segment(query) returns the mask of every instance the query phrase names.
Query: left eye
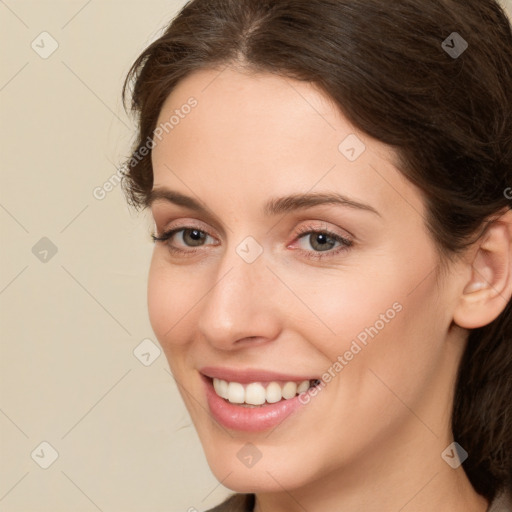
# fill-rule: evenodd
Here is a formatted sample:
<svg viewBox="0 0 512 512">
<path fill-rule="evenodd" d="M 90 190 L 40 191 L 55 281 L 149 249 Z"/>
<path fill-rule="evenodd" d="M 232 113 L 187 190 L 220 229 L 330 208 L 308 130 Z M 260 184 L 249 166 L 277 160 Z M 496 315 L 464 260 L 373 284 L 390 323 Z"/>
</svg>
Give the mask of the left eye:
<svg viewBox="0 0 512 512">
<path fill-rule="evenodd" d="M 299 235 L 298 241 L 307 240 L 309 245 L 313 248 L 313 254 L 310 256 L 320 258 L 325 256 L 318 253 L 329 252 L 329 255 L 337 253 L 348 248 L 352 245 L 351 241 L 335 233 L 328 231 L 310 230 Z M 341 245 L 337 250 L 331 251 L 337 243 Z M 301 249 L 311 253 L 311 251 L 307 248 L 303 247 Z"/>
</svg>

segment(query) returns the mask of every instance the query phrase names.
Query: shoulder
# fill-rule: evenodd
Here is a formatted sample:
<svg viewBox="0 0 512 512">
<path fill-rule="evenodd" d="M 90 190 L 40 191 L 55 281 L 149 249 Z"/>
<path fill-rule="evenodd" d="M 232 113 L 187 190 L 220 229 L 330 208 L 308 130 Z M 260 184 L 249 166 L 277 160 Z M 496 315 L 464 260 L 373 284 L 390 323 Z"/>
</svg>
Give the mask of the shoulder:
<svg viewBox="0 0 512 512">
<path fill-rule="evenodd" d="M 512 512 L 512 495 L 510 491 L 504 490 L 496 496 L 494 500 L 491 502 L 487 512 Z"/>
<path fill-rule="evenodd" d="M 234 494 L 226 499 L 225 501 L 213 508 L 205 512 L 252 512 L 253 510 L 255 498 L 254 494 Z"/>
</svg>

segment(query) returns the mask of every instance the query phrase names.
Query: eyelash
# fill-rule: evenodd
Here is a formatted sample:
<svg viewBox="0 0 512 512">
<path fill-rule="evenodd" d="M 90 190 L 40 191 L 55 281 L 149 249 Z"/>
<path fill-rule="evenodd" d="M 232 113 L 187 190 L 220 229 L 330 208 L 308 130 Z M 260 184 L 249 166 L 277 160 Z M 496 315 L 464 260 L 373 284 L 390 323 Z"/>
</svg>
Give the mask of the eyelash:
<svg viewBox="0 0 512 512">
<path fill-rule="evenodd" d="M 326 258 L 334 257 L 350 249 L 353 245 L 353 241 L 327 229 L 320 229 L 311 225 L 302 227 L 297 230 L 297 239 L 313 234 L 325 234 L 331 239 L 342 244 L 342 246 L 335 250 L 314 252 L 301 250 L 304 254 L 306 258 L 313 260 L 322 260 Z M 192 226 L 184 226 L 172 229 L 164 233 L 160 236 L 151 235 L 154 242 L 167 242 L 178 232 L 189 230 L 195 230 L 210 236 L 207 232 L 196 227 Z M 182 254 L 193 255 L 199 250 L 198 248 L 187 250 L 179 249 L 169 244 L 166 244 L 170 252 L 174 254 Z"/>
</svg>

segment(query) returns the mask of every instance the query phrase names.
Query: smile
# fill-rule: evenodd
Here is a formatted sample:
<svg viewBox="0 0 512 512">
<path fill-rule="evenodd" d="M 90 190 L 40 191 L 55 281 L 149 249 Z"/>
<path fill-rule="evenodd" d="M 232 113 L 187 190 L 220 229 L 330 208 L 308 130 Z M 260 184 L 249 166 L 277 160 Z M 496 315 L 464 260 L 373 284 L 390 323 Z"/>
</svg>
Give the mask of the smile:
<svg viewBox="0 0 512 512">
<path fill-rule="evenodd" d="M 265 385 L 259 382 L 253 382 L 248 384 L 244 384 L 237 382 L 228 382 L 225 380 L 213 378 L 213 386 L 215 391 L 218 396 L 232 403 L 252 407 L 260 406 L 266 403 L 271 404 L 276 403 L 282 400 L 289 400 L 293 398 L 298 394 L 305 392 L 316 383 L 316 381 L 304 380 L 298 383 L 291 381 L 281 383 L 276 381 L 273 381 Z"/>
<path fill-rule="evenodd" d="M 319 385 L 321 381 L 314 377 L 285 375 L 280 373 L 254 370 L 247 370 L 243 371 L 208 367 L 200 370 L 202 380 L 204 384 L 209 411 L 212 417 L 223 427 L 238 431 L 258 432 L 274 428 L 289 417 L 293 412 L 304 407 L 299 398 L 302 394 Z"/>
</svg>

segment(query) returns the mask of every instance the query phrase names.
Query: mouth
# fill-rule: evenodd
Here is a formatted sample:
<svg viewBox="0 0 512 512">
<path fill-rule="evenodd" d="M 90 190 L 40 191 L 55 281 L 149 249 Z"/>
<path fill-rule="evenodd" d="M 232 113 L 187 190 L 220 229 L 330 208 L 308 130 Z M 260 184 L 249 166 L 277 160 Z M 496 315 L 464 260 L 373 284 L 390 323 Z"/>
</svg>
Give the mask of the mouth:
<svg viewBox="0 0 512 512">
<path fill-rule="evenodd" d="M 240 372 L 215 369 L 210 371 L 202 369 L 200 374 L 205 386 L 206 396 L 210 412 L 214 419 L 224 427 L 233 430 L 254 432 L 267 430 L 278 425 L 305 404 L 310 402 L 311 397 L 305 402 L 301 401 L 301 395 L 320 385 L 321 381 L 317 378 L 292 377 L 270 372 L 258 372 L 254 371 Z"/>
<path fill-rule="evenodd" d="M 234 381 L 227 381 L 222 379 L 207 377 L 210 381 L 217 396 L 232 404 L 236 404 L 241 406 L 250 408 L 263 406 L 293 399 L 299 394 L 303 393 L 320 384 L 320 379 L 293 381 L 279 381 L 242 383 Z"/>
</svg>

